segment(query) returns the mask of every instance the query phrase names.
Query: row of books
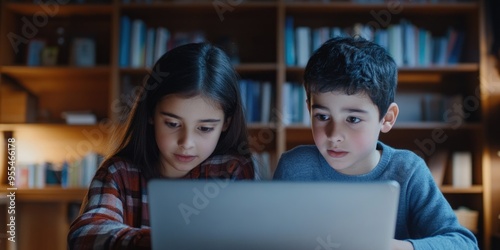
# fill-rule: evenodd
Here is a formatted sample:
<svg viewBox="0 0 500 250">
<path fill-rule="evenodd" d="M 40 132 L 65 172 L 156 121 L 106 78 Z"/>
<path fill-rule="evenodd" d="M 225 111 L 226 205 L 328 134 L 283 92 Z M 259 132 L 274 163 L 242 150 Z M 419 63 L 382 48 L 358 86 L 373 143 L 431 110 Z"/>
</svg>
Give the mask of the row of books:
<svg viewBox="0 0 500 250">
<path fill-rule="evenodd" d="M 294 26 L 294 18 L 290 16 L 286 18 L 285 27 L 285 61 L 288 66 L 299 66 L 304 67 L 312 53 L 330 38 L 340 36 L 361 36 L 380 45 L 386 49 L 393 57 L 398 66 L 425 66 L 436 65 L 455 64 L 459 62 L 465 37 L 463 31 L 449 27 L 446 34 L 438 36 L 433 34 L 427 29 L 413 25 L 409 20 L 402 19 L 400 23 L 388 26 L 387 29 L 376 29 L 368 24 L 357 23 L 350 27 L 343 28 L 339 27 L 321 27 L 315 28 L 304 26 Z"/>
<path fill-rule="evenodd" d="M 239 82 L 240 91 L 243 104 L 246 116 L 246 121 L 250 123 L 267 123 L 271 122 L 273 114 L 272 115 L 272 110 L 274 110 L 274 96 L 275 91 L 271 82 L 267 81 L 263 82 L 249 79 L 241 79 Z"/>
<path fill-rule="evenodd" d="M 157 27 L 148 27 L 142 19 L 132 19 L 127 16 L 122 16 L 120 20 L 119 65 L 121 67 L 128 67 L 137 68 L 152 67 L 154 63 L 166 52 L 171 49 L 180 45 L 193 42 L 201 42 L 205 41 L 205 36 L 202 31 L 180 32 L 171 33 L 166 27 L 159 26 Z"/>
<path fill-rule="evenodd" d="M 420 122 L 424 121 L 429 122 L 446 122 L 453 120 L 454 122 L 463 121 L 464 117 L 463 96 L 459 94 L 455 95 L 444 95 L 436 93 L 407 93 L 403 92 L 401 93 L 397 93 L 395 97 L 395 101 L 398 105 L 400 111 L 397 118 L 399 122 Z"/>
<path fill-rule="evenodd" d="M 104 157 L 94 152 L 90 152 L 81 158 L 70 163 L 64 162 L 58 165 L 49 162 L 24 164 L 19 163 L 16 168 L 16 188 L 43 188 L 47 186 L 78 187 L 88 187 Z"/>
<path fill-rule="evenodd" d="M 66 63 L 67 60 L 70 65 L 81 67 L 91 67 L 96 65 L 96 44 L 95 39 L 87 37 L 78 37 L 72 38 L 70 51 L 69 52 L 69 58 L 64 58 L 60 55 L 65 53 L 62 46 L 57 46 L 48 42 L 49 38 L 39 38 L 29 40 L 27 49 L 26 64 L 29 66 L 52 66 Z"/>
<path fill-rule="evenodd" d="M 455 187 L 460 188 L 470 188 L 473 184 L 473 160 L 472 153 L 468 151 L 455 151 L 451 153 L 447 150 L 442 149 L 438 150 L 428 157 L 427 164 L 435 181 L 438 186 L 445 184 L 450 184 Z"/>
</svg>

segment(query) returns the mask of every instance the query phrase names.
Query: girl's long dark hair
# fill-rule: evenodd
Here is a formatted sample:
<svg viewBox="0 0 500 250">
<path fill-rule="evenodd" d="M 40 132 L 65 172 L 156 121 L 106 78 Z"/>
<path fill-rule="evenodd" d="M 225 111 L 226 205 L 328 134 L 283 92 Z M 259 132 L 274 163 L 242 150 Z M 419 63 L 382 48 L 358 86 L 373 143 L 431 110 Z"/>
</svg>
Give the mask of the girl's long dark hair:
<svg viewBox="0 0 500 250">
<path fill-rule="evenodd" d="M 179 46 L 166 53 L 157 61 L 136 100 L 128 119 L 124 133 L 116 149 L 110 156 L 118 156 L 130 161 L 141 170 L 146 179 L 156 178 L 160 176 L 159 160 L 160 154 L 154 134 L 154 127 L 149 121 L 153 118 L 155 107 L 163 96 L 171 94 L 176 94 L 187 97 L 192 97 L 200 95 L 220 105 L 225 115 L 225 119 L 231 118 L 227 130 L 222 133 L 212 155 L 227 154 L 235 154 L 244 155 L 250 159 L 251 154 L 248 148 L 248 134 L 244 116 L 238 84 L 238 76 L 225 53 L 220 49 L 207 43 L 197 43 Z"/>
</svg>

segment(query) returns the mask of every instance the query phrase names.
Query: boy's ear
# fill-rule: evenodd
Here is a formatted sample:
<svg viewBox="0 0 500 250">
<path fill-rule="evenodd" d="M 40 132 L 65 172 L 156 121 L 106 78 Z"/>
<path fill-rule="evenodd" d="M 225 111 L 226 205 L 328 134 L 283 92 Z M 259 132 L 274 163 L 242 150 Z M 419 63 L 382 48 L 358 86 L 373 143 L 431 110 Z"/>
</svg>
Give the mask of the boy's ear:
<svg viewBox="0 0 500 250">
<path fill-rule="evenodd" d="M 228 128 L 231 122 L 232 117 L 227 117 L 229 118 L 226 118 L 222 128 L 222 131 L 225 132 Z"/>
<path fill-rule="evenodd" d="M 381 132 L 386 133 L 390 131 L 395 123 L 399 112 L 399 109 L 397 104 L 393 102 L 394 103 L 391 103 L 386 114 L 385 115 L 382 120 L 382 123 Z"/>
</svg>

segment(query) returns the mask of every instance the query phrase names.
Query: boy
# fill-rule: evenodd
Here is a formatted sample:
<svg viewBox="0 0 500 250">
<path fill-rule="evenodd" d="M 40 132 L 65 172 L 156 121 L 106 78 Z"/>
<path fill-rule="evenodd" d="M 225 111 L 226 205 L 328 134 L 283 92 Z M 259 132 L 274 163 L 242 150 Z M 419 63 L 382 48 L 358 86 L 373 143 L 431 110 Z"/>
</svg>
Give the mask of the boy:
<svg viewBox="0 0 500 250">
<path fill-rule="evenodd" d="M 307 104 L 312 121 L 311 125 L 315 145 L 299 146 L 283 154 L 280 159 L 273 178 L 277 180 L 316 181 L 350 181 L 354 182 L 371 181 L 396 180 L 401 186 L 400 200 L 398 210 L 395 239 L 393 241 L 393 249 L 478 249 L 476 238 L 472 233 L 460 225 L 452 209 L 434 182 L 426 163 L 411 151 L 394 149 L 378 141 L 379 132 L 388 133 L 395 123 L 399 110 L 394 98 L 397 82 L 397 66 L 389 54 L 381 47 L 362 38 L 343 38 L 332 38 L 323 44 L 310 58 L 306 67 L 304 77 L 304 84 L 307 94 Z"/>
</svg>

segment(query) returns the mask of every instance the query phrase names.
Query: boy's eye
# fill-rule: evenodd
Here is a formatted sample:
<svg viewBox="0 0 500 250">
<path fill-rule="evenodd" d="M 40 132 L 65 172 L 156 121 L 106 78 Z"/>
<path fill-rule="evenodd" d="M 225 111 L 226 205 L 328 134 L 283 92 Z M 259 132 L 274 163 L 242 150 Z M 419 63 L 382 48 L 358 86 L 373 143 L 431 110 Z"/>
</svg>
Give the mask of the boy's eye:
<svg viewBox="0 0 500 250">
<path fill-rule="evenodd" d="M 213 131 L 215 129 L 212 127 L 199 127 L 199 129 L 201 132 L 205 132 L 205 133 Z"/>
<path fill-rule="evenodd" d="M 347 122 L 356 124 L 357 123 L 361 122 L 361 119 L 360 119 L 356 117 L 349 117 L 345 120 L 347 120 Z"/>
<path fill-rule="evenodd" d="M 313 116 L 315 117 L 315 118 L 321 121 L 325 121 L 329 120 L 329 116 L 328 115 L 318 114 L 317 114 Z"/>
<path fill-rule="evenodd" d="M 180 127 L 180 124 L 175 122 L 165 122 L 166 125 L 170 128 L 175 128 Z"/>
</svg>

